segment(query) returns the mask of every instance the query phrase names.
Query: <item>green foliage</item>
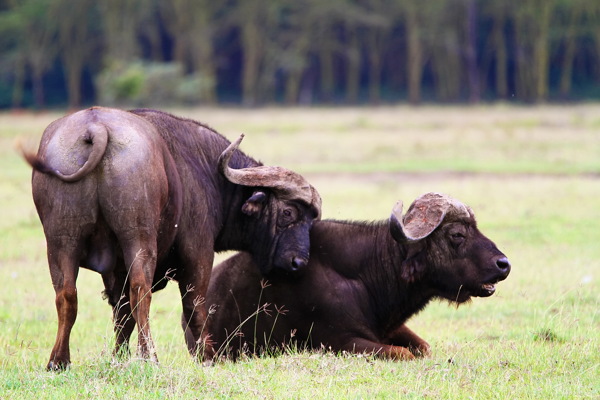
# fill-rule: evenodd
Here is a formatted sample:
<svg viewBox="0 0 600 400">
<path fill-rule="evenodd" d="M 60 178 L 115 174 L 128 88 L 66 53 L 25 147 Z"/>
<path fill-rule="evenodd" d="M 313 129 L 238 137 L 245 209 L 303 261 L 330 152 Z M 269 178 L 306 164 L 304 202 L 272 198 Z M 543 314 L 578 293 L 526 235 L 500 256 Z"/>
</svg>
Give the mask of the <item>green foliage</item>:
<svg viewBox="0 0 600 400">
<path fill-rule="evenodd" d="M 182 80 L 180 80 L 176 88 L 176 100 L 178 104 L 189 105 L 200 104 L 206 101 L 209 97 L 209 93 L 215 84 L 215 82 L 209 77 L 198 72 L 190 75 L 186 75 Z"/>
<path fill-rule="evenodd" d="M 55 92 L 47 98 L 68 95 L 70 106 L 109 99 L 148 102 L 144 95 L 136 94 L 138 79 L 114 83 L 120 90 L 90 94 L 86 87 L 105 73 L 101 66 L 116 62 L 138 68 L 137 63 L 174 63 L 185 70 L 186 81 L 171 89 L 177 93 L 166 96 L 166 105 L 177 103 L 214 104 L 221 97 L 247 105 L 268 104 L 284 100 L 287 104 L 384 102 L 401 101 L 477 102 L 488 99 L 525 102 L 598 98 L 600 45 L 600 2 L 587 0 L 522 0 L 429 0 L 424 8 L 419 0 L 328 0 L 229 1 L 223 2 L 176 0 L 167 2 L 144 0 L 94 2 L 90 0 L 23 0 L 7 2 L 0 12 L 0 69 L 9 72 L 0 75 L 0 82 L 16 93 L 11 106 L 32 105 L 44 108 L 44 89 Z M 33 97 L 22 98 L 23 90 L 35 92 Z M 150 99 L 157 105 L 160 97 Z"/>
<path fill-rule="evenodd" d="M 0 398 L 23 399 L 78 399 L 320 398 L 591 399 L 600 397 L 600 333 L 598 328 L 600 321 L 600 184 L 598 180 L 599 104 L 571 106 L 519 107 L 406 107 L 307 109 L 189 109 L 172 111 L 210 124 L 230 138 L 246 132 L 243 150 L 268 164 L 288 166 L 301 171 L 322 194 L 324 218 L 367 220 L 387 218 L 394 203 L 401 198 L 406 203 L 428 190 L 451 194 L 473 207 L 481 229 L 508 255 L 514 267 L 509 278 L 498 285 L 496 295 L 456 308 L 436 301 L 407 324 L 432 345 L 433 356 L 412 362 L 388 362 L 361 355 L 308 352 L 293 347 L 274 357 L 248 357 L 237 363 L 222 362 L 209 369 L 193 362 L 187 354 L 180 326 L 180 293 L 174 283 L 153 295 L 151 317 L 160 363 L 156 365 L 135 359 L 119 362 L 112 360 L 113 337 L 110 308 L 101 297 L 102 283 L 98 274 L 81 269 L 78 280 L 79 315 L 71 337 L 73 366 L 63 374 L 43 371 L 54 340 L 56 321 L 54 295 L 47 268 L 43 234 L 30 195 L 30 170 L 12 149 L 15 136 L 33 147 L 45 127 L 60 114 L 0 114 L 0 198 L 3 212 L 0 221 L 0 354 Z M 358 173 L 361 164 L 369 165 Z"/>
<path fill-rule="evenodd" d="M 125 64 L 120 62 L 115 62 L 101 72 L 97 80 L 96 85 L 102 104 L 111 104 L 137 106 L 182 105 L 200 102 L 204 97 L 209 86 L 208 80 L 200 74 L 190 75 L 184 75 L 182 67 L 175 63 L 163 63 L 138 61 L 134 63 Z"/>
<path fill-rule="evenodd" d="M 139 64 L 133 64 L 128 67 L 121 76 L 115 77 L 113 85 L 115 93 L 114 98 L 115 102 L 136 99 L 139 95 L 144 82 L 144 76 L 142 68 L 140 68 Z M 106 88 L 107 92 L 110 87 L 110 82 L 108 80 Z M 103 95 L 104 99 L 106 99 L 106 95 Z"/>
</svg>

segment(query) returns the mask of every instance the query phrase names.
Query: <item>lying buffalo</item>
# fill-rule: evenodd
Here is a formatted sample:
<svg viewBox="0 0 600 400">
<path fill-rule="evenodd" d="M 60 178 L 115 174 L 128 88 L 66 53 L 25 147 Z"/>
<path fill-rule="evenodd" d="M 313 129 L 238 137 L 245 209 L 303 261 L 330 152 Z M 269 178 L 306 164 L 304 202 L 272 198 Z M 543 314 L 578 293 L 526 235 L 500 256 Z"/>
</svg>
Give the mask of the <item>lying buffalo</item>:
<svg viewBox="0 0 600 400">
<path fill-rule="evenodd" d="M 251 253 L 258 268 L 265 274 L 274 267 L 290 270 L 300 269 L 307 264 L 309 255 L 309 228 L 320 213 L 320 196 L 300 175 L 280 167 L 267 167 L 236 150 L 241 138 L 234 144 L 205 125 L 155 110 L 135 110 L 130 112 L 107 108 L 93 107 L 62 118 L 50 124 L 43 134 L 37 155 L 24 152 L 24 156 L 33 167 L 32 184 L 34 201 L 45 232 L 50 273 L 55 290 L 58 319 L 58 331 L 47 369 L 62 369 L 70 364 L 69 337 L 77 315 L 76 280 L 79 266 L 99 272 L 103 278 L 109 303 L 113 306 L 117 351 L 128 349 L 128 341 L 137 323 L 139 338 L 138 351 L 143 358 L 157 360 L 150 331 L 149 314 L 152 292 L 165 286 L 167 278 L 178 281 L 182 299 L 187 345 L 193 355 L 201 345 L 202 357 L 211 358 L 214 350 L 206 342 L 205 324 L 207 313 L 200 299 L 207 291 L 215 250 L 237 249 Z"/>
<path fill-rule="evenodd" d="M 396 205 L 389 221 L 369 223 L 334 221 L 321 221 L 314 224 L 311 233 L 311 258 L 305 273 L 295 278 L 271 273 L 266 284 L 248 253 L 240 253 L 228 259 L 214 269 L 207 296 L 207 303 L 219 306 L 212 320 L 213 338 L 220 347 L 219 352 L 235 358 L 242 352 L 258 353 L 296 343 L 302 347 L 359 353 L 372 353 L 390 359 L 409 359 L 429 353 L 429 344 L 404 325 L 407 319 L 424 308 L 435 297 L 458 303 L 468 301 L 472 296 L 487 297 L 494 293 L 496 283 L 506 278 L 510 270 L 509 260 L 494 244 L 478 230 L 472 210 L 455 199 L 437 193 L 428 193 L 415 200 L 405 216 L 401 219 L 402 203 Z"/>
</svg>

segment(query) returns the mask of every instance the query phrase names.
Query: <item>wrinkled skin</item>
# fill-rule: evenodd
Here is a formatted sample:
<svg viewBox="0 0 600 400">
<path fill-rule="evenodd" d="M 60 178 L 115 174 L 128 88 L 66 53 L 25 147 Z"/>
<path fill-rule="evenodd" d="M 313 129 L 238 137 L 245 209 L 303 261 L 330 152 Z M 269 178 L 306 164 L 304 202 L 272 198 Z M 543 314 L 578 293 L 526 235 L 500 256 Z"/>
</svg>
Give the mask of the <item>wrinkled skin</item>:
<svg viewBox="0 0 600 400">
<path fill-rule="evenodd" d="M 251 258 L 246 253 L 239 253 L 215 267 L 207 296 L 207 303 L 218 305 L 211 327 L 218 353 L 235 358 L 241 353 L 259 353 L 298 342 L 299 348 L 328 349 L 337 352 L 367 353 L 395 360 L 409 359 L 430 354 L 430 345 L 405 325 L 406 320 L 424 308 L 430 300 L 438 298 L 461 304 L 473 297 L 486 297 L 493 294 L 497 282 L 506 278 L 510 270 L 508 259 L 494 244 L 478 230 L 472 211 L 465 206 L 443 212 L 427 203 L 430 199 L 426 195 L 414 202 L 404 219 L 405 228 L 398 221 L 401 210 L 388 221 L 373 223 L 330 221 L 316 221 L 311 231 L 311 257 L 308 266 L 302 274 L 292 277 L 287 274 L 274 272 L 266 279 L 257 273 Z M 425 231 L 409 221 L 428 220 L 423 211 L 428 207 L 436 221 Z"/>
<path fill-rule="evenodd" d="M 163 288 L 169 279 L 177 280 L 182 298 L 184 327 L 189 351 L 206 359 L 212 359 L 213 351 L 207 336 L 207 311 L 202 301 L 207 289 L 215 250 L 243 250 L 252 253 L 258 269 L 266 273 L 277 267 L 292 271 L 305 267 L 309 256 L 309 230 L 314 219 L 320 215 L 320 199 L 317 192 L 298 175 L 288 170 L 265 167 L 235 149 L 241 140 L 230 146 L 225 138 L 204 125 L 153 110 L 137 110 L 133 112 L 95 107 L 61 118 L 49 125 L 43 135 L 37 155 L 24 153 L 25 158 L 34 168 L 32 179 L 33 198 L 46 235 L 50 273 L 55 290 L 58 319 L 58 332 L 47 368 L 53 370 L 65 369 L 70 363 L 69 336 L 77 315 L 77 275 L 79 266 L 101 273 L 105 286 L 105 294 L 113 309 L 116 338 L 115 354 L 128 353 L 128 341 L 136 325 L 138 330 L 138 352 L 142 358 L 157 361 L 149 323 L 149 310 L 153 291 Z M 224 177 L 217 167 L 223 154 L 228 154 L 225 167 L 249 173 L 243 186 Z M 295 178 L 303 187 L 288 186 L 274 175 L 283 174 Z"/>
</svg>

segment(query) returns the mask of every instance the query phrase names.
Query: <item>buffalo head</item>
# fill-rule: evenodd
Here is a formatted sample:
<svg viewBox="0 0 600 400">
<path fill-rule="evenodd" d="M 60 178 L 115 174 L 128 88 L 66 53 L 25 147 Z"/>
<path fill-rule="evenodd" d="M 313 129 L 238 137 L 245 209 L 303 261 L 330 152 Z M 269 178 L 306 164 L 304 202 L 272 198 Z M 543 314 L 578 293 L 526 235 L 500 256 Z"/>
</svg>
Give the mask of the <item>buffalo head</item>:
<svg viewBox="0 0 600 400">
<path fill-rule="evenodd" d="M 391 233 L 395 240 L 406 245 L 408 254 L 402 268 L 402 275 L 405 280 L 417 282 L 424 279 L 437 291 L 435 295 L 459 303 L 469 300 L 471 296 L 484 297 L 491 296 L 495 291 L 496 283 L 505 279 L 510 271 L 511 265 L 506 256 L 498 249 L 494 243 L 479 231 L 472 210 L 461 202 L 448 196 L 436 193 L 427 193 L 414 201 L 402 218 L 402 202 L 398 202 L 393 210 L 390 222 Z"/>
<path fill-rule="evenodd" d="M 240 211 L 245 215 L 247 222 L 243 225 L 247 236 L 251 236 L 250 248 L 242 250 L 250 250 L 262 273 L 268 273 L 273 267 L 295 272 L 305 267 L 308 262 L 310 245 L 309 232 L 314 220 L 321 218 L 321 199 L 317 191 L 300 175 L 285 168 L 274 166 L 260 166 L 238 169 L 229 167 L 229 161 L 243 138 L 242 134 L 237 140 L 229 145 L 219 157 L 219 170 L 230 182 L 238 185 L 255 188 L 251 195 L 245 199 Z"/>
</svg>

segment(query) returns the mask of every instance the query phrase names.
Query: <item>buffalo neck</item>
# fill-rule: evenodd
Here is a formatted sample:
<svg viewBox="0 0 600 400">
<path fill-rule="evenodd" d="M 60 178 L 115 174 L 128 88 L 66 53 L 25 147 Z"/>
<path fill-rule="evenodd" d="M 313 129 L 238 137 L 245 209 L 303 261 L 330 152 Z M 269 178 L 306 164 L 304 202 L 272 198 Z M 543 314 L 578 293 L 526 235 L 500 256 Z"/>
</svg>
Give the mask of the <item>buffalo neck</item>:
<svg viewBox="0 0 600 400">
<path fill-rule="evenodd" d="M 369 312 L 374 324 L 383 332 L 406 321 L 410 316 L 419 311 L 434 297 L 434 292 L 421 282 L 408 282 L 402 276 L 402 264 L 407 254 L 407 247 L 395 241 L 390 233 L 388 220 L 376 222 L 367 222 L 320 221 L 313 226 L 311 233 L 311 256 L 323 260 L 323 264 L 332 266 L 335 271 L 346 278 L 360 282 L 369 298 Z"/>
<path fill-rule="evenodd" d="M 252 242 L 259 240 L 259 236 L 257 231 L 257 224 L 253 222 L 252 217 L 247 216 L 242 212 L 242 208 L 247 199 L 251 197 L 255 189 L 230 183 L 224 179 L 223 185 L 225 188 L 223 192 L 222 223 L 220 227 L 218 235 L 215 241 L 215 251 L 235 250 L 250 251 L 252 247 Z"/>
</svg>

